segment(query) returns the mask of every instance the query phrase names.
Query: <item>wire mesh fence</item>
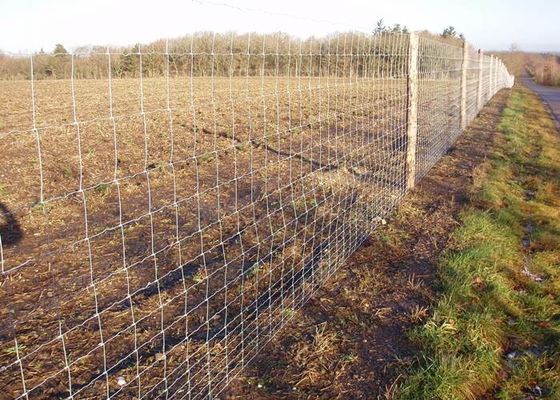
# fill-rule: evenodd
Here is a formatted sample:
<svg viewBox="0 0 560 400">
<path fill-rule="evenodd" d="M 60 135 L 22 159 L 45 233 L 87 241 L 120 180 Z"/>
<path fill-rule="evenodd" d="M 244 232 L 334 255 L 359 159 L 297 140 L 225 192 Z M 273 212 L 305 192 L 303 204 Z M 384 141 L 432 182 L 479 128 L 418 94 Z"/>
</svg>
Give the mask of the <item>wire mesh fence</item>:
<svg viewBox="0 0 560 400">
<path fill-rule="evenodd" d="M 149 47 L 136 46 L 132 52 L 95 51 L 13 57 L 10 61 L 21 66 L 20 80 L 0 81 L 0 271 L 0 397 L 21 399 L 58 398 L 215 398 L 227 384 L 292 316 L 296 311 L 392 211 L 413 184 L 426 174 L 495 93 L 514 82 L 501 61 L 471 49 L 417 34 L 367 34 L 353 32 L 303 40 L 280 34 L 197 34 L 181 40 L 159 42 Z"/>
</svg>

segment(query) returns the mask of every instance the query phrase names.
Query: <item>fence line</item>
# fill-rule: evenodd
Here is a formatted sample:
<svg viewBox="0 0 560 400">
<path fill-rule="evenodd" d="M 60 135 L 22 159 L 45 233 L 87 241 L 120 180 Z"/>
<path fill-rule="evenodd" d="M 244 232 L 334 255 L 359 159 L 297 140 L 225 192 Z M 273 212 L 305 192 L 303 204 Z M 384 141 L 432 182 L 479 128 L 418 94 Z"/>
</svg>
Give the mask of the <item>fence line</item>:
<svg viewBox="0 0 560 400">
<path fill-rule="evenodd" d="M 355 32 L 301 40 L 281 34 L 267 35 L 206 34 L 190 36 L 189 41 L 165 41 L 152 48 L 135 47 L 133 51 L 115 55 L 114 51 L 21 57 L 9 60 L 26 80 L 0 82 L 0 303 L 0 390 L 8 398 L 215 398 L 311 295 L 329 278 L 391 212 L 407 193 L 445 153 L 497 91 L 513 86 L 513 78 L 500 60 L 468 46 L 446 43 L 427 35 L 412 33 L 369 35 Z M 92 70 L 98 79 L 79 79 Z"/>
</svg>

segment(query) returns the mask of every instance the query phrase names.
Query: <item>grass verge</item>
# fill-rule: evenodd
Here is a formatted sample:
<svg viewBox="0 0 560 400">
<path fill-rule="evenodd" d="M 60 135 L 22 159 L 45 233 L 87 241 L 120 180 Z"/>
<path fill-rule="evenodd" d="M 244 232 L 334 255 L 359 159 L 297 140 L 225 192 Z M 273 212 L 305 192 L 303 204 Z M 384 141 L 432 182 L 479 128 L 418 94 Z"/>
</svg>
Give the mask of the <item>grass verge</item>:
<svg viewBox="0 0 560 400">
<path fill-rule="evenodd" d="M 560 136 L 543 104 L 526 88 L 516 85 L 503 115 L 495 148 L 489 160 L 473 171 L 474 184 L 470 197 L 470 206 L 462 213 L 461 222 L 438 266 L 441 296 L 427 321 L 410 334 L 423 349 L 418 368 L 400 387 L 400 399 L 458 399 L 495 398 L 499 399 L 560 398 Z"/>
</svg>

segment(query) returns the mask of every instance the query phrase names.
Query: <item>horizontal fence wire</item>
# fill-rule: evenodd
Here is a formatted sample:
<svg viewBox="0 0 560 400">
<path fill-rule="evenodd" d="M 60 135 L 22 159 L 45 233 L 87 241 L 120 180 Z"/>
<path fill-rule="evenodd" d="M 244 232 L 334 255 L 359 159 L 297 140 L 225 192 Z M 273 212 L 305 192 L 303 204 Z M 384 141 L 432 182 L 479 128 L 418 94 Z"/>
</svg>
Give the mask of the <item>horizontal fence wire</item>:
<svg viewBox="0 0 560 400">
<path fill-rule="evenodd" d="M 17 399 L 64 398 L 161 398 L 188 399 L 215 398 L 293 315 L 391 213 L 414 183 L 426 175 L 496 92 L 514 83 L 502 61 L 467 47 L 416 34 L 365 34 L 353 32 L 303 40 L 280 34 L 198 34 L 181 41 L 163 41 L 149 48 L 137 46 L 130 52 L 96 51 L 72 54 L 13 56 L 1 60 L 19 72 L 14 80 L 0 80 L 0 397 Z"/>
</svg>

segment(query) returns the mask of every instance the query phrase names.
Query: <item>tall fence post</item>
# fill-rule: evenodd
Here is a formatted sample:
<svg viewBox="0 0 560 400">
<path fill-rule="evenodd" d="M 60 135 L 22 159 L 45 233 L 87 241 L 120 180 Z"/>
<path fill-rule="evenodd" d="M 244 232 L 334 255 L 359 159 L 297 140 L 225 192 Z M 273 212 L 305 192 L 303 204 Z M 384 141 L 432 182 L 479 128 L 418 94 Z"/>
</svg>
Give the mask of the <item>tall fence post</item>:
<svg viewBox="0 0 560 400">
<path fill-rule="evenodd" d="M 483 60 L 484 62 L 484 52 L 481 50 L 479 50 L 479 71 L 478 75 L 477 104 L 477 113 L 481 110 L 483 105 L 482 101 L 483 87 L 483 80 L 484 76 L 483 72 L 484 65 Z"/>
<path fill-rule="evenodd" d="M 408 72 L 407 77 L 407 155 L 406 162 L 407 184 L 407 189 L 414 188 L 416 177 L 416 151 L 417 141 L 418 119 L 418 53 L 419 41 L 417 33 L 411 32 L 409 36 Z"/>
<path fill-rule="evenodd" d="M 500 60 L 498 59 L 496 59 L 496 67 L 494 83 L 495 90 L 498 91 L 499 83 L 499 79 L 500 67 Z"/>
<path fill-rule="evenodd" d="M 499 76 L 501 71 L 501 60 L 497 59 L 497 69 L 496 69 L 494 85 L 496 92 L 499 90 L 499 84 L 500 84 L 499 80 Z"/>
<path fill-rule="evenodd" d="M 465 40 L 463 43 L 463 57 L 462 64 L 461 87 L 461 129 L 465 130 L 467 126 L 467 74 L 469 65 L 468 64 L 468 49 L 469 51 L 468 44 Z"/>
<path fill-rule="evenodd" d="M 492 81 L 492 94 L 494 97 L 496 90 L 496 80 L 495 80 L 497 68 L 497 58 L 494 56 L 492 56 L 493 58 Z"/>
<path fill-rule="evenodd" d="M 494 94 L 493 82 L 494 68 L 495 70 L 494 61 L 494 57 L 492 54 L 490 57 L 490 65 L 489 80 L 488 84 L 489 86 L 489 92 L 488 101 L 492 98 Z"/>
<path fill-rule="evenodd" d="M 496 73 L 498 65 L 498 61 L 496 57 L 493 56 L 493 60 L 492 81 L 492 94 L 494 95 L 496 92 Z"/>
</svg>

